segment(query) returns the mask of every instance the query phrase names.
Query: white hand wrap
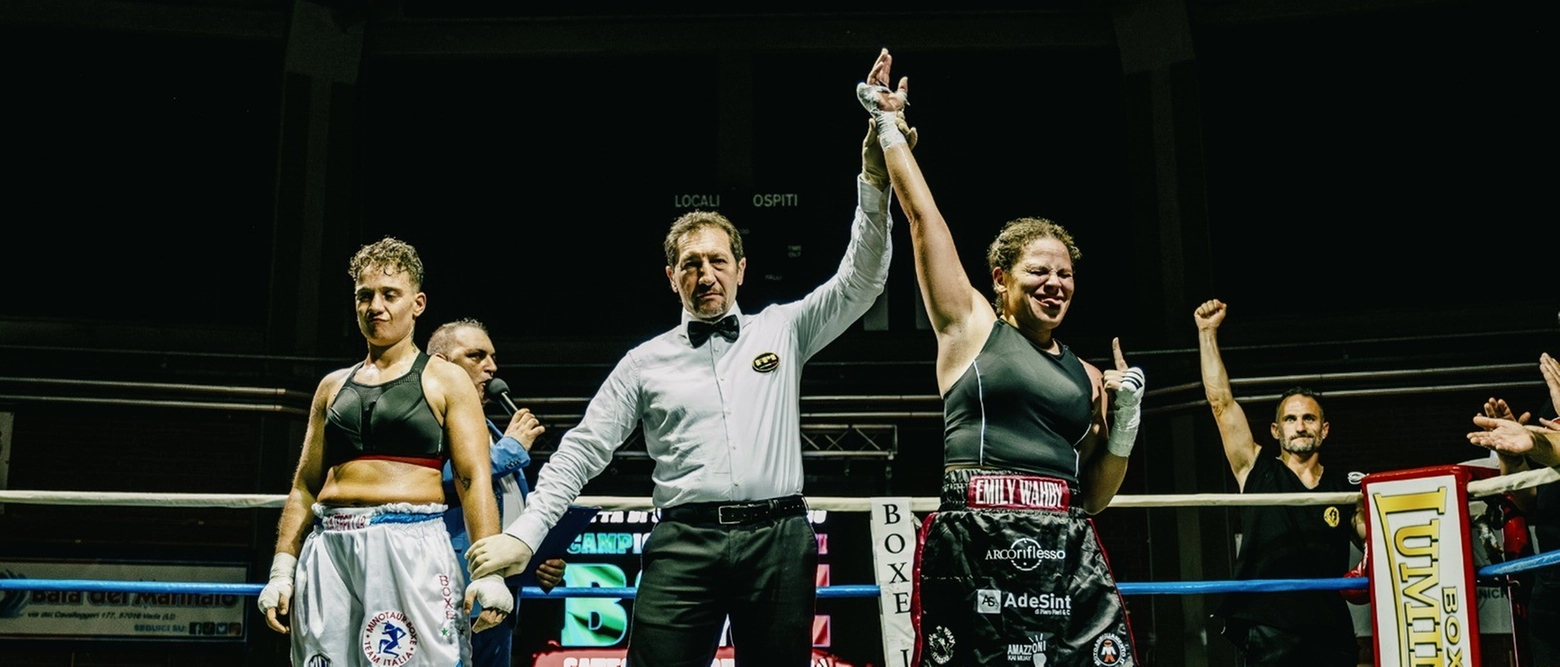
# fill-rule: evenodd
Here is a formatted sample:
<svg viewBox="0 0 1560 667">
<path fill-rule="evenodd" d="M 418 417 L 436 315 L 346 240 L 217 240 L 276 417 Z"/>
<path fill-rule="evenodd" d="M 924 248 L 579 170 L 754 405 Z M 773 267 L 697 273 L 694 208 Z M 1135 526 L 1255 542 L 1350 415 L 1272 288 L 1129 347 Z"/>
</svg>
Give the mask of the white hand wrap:
<svg viewBox="0 0 1560 667">
<path fill-rule="evenodd" d="M 293 591 L 294 575 L 297 559 L 290 554 L 283 552 L 274 554 L 268 582 L 263 588 L 258 597 L 257 602 L 259 610 L 263 613 L 272 608 L 277 607 L 283 599 L 290 599 Z"/>
<path fill-rule="evenodd" d="M 1115 392 L 1115 405 L 1112 415 L 1113 422 L 1106 448 L 1110 453 L 1123 458 L 1129 457 L 1134 446 L 1141 419 L 1140 405 L 1146 382 L 1143 370 L 1138 367 L 1132 367 L 1123 372 L 1120 388 Z"/>
<path fill-rule="evenodd" d="M 857 93 L 858 99 L 863 106 L 872 116 L 876 124 L 879 143 L 885 150 L 892 146 L 907 143 L 904 135 L 899 129 L 897 121 L 898 111 L 886 111 L 881 109 L 878 104 L 878 92 L 898 95 L 884 86 L 861 83 L 857 87 Z"/>
<path fill-rule="evenodd" d="M 511 612 L 514 607 L 514 596 L 500 575 L 492 574 L 473 580 L 468 586 L 468 591 L 474 591 L 476 601 L 484 609 L 490 609 L 507 613 Z"/>
</svg>

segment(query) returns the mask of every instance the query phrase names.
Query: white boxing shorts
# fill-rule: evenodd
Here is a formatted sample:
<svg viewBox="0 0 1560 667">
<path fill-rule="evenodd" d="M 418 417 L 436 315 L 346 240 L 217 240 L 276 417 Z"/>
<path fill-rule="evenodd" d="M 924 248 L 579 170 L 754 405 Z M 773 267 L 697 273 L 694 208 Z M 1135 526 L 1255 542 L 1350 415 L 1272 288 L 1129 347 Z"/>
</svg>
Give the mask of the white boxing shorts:
<svg viewBox="0 0 1560 667">
<path fill-rule="evenodd" d="M 291 611 L 292 665 L 296 667 L 456 667 L 470 664 L 469 620 L 462 611 L 465 581 L 441 517 L 447 507 L 441 504 L 396 503 L 371 507 L 330 507 L 315 505 L 316 526 L 301 548 Z"/>
</svg>

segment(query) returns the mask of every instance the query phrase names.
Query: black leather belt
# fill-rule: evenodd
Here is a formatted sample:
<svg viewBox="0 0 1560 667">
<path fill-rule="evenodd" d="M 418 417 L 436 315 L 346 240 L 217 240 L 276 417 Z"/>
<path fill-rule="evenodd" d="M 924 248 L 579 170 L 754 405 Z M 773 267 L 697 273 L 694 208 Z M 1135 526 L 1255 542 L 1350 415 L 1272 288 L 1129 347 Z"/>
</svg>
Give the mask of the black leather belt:
<svg viewBox="0 0 1560 667">
<path fill-rule="evenodd" d="M 661 520 L 696 525 L 730 526 L 756 523 L 780 518 L 806 515 L 807 505 L 801 494 L 787 497 L 753 501 L 692 503 L 661 509 Z"/>
</svg>

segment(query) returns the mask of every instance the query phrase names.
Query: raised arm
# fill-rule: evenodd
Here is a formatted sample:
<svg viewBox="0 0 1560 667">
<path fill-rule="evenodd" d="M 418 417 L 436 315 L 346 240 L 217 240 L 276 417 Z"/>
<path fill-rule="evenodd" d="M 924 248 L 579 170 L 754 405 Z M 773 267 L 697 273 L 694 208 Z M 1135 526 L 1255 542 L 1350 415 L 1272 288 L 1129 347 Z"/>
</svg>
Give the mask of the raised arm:
<svg viewBox="0 0 1560 667">
<path fill-rule="evenodd" d="M 1084 364 L 1093 385 L 1095 412 L 1091 431 L 1079 448 L 1081 503 L 1084 510 L 1092 514 L 1105 509 L 1118 491 L 1127 471 L 1129 457 L 1135 443 L 1140 424 L 1140 404 L 1146 384 L 1142 369 L 1128 366 L 1121 351 L 1119 339 L 1113 339 L 1114 368 L 1102 372 L 1091 364 Z M 1108 409 L 1110 420 L 1105 420 Z"/>
<path fill-rule="evenodd" d="M 343 370 L 330 374 L 321 381 L 312 400 L 300 458 L 287 499 L 278 522 L 276 545 L 268 581 L 257 599 L 258 608 L 265 614 L 267 625 L 276 632 L 287 634 L 290 628 L 281 618 L 289 615 L 296 564 L 306 532 L 314 521 L 313 506 L 326 478 L 323 431 L 328 403 L 349 371 Z"/>
<path fill-rule="evenodd" d="M 946 390 L 973 358 L 995 320 L 996 314 L 978 290 L 972 285 L 961 263 L 949 229 L 943 218 L 899 124 L 900 116 L 907 103 L 908 79 L 903 77 L 894 91 L 889 88 L 892 59 L 885 48 L 880 54 L 866 81 L 858 87 L 858 97 L 873 117 L 889 175 L 910 228 L 917 278 L 930 321 L 939 341 L 938 375 L 941 388 Z"/>
<path fill-rule="evenodd" d="M 1230 383 L 1217 342 L 1217 331 L 1226 314 L 1226 305 L 1217 300 L 1209 300 L 1198 307 L 1194 314 L 1198 329 L 1201 377 L 1206 397 L 1218 425 L 1226 457 L 1238 484 L 1242 487 L 1260 452 L 1242 407 L 1234 400 Z"/>
<path fill-rule="evenodd" d="M 871 308 L 883 291 L 888 276 L 892 254 L 890 205 L 886 185 L 873 182 L 884 177 L 872 175 L 871 154 L 864 151 L 862 176 L 857 179 L 858 203 L 852 220 L 849 243 L 834 275 L 799 300 L 779 306 L 794 318 L 800 361 L 806 361 L 843 333 Z"/>
</svg>

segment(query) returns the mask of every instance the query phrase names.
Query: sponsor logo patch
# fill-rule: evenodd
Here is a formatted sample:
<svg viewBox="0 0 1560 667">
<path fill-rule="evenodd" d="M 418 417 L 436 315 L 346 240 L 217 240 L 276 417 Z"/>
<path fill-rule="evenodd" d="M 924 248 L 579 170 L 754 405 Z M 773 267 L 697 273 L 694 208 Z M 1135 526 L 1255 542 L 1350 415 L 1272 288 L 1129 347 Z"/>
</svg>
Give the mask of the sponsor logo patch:
<svg viewBox="0 0 1560 667">
<path fill-rule="evenodd" d="M 955 637 L 951 630 L 944 626 L 938 626 L 929 633 L 927 640 L 927 644 L 929 656 L 934 663 L 940 665 L 946 664 L 952 659 L 955 646 Z"/>
<path fill-rule="evenodd" d="M 1106 667 L 1121 664 L 1124 659 L 1125 646 L 1118 636 L 1112 633 L 1106 633 L 1099 636 L 1094 643 L 1092 653 L 1093 662 L 1098 667 Z"/>
<path fill-rule="evenodd" d="M 356 530 L 366 528 L 370 525 L 371 516 L 357 514 L 332 514 L 323 517 L 321 521 L 324 528 L 329 531 Z"/>
<path fill-rule="evenodd" d="M 1049 616 L 1069 616 L 1071 611 L 1071 600 L 1070 596 L 1047 593 L 1008 592 L 997 589 L 977 589 L 976 594 L 976 612 L 983 614 L 999 614 L 1009 609 L 1032 615 Z"/>
<path fill-rule="evenodd" d="M 778 355 L 772 352 L 765 352 L 755 357 L 752 363 L 753 370 L 760 373 L 767 373 L 772 372 L 778 368 L 780 364 L 780 359 Z"/>
<path fill-rule="evenodd" d="M 362 636 L 362 649 L 370 664 L 376 667 L 399 667 L 410 661 L 418 646 L 418 636 L 417 631 L 405 614 L 399 611 L 390 610 L 378 612 L 371 616 L 365 624 Z"/>
<path fill-rule="evenodd" d="M 983 614 L 1001 614 L 1001 605 L 1002 591 L 994 589 L 980 589 L 976 591 L 976 612 Z"/>
<path fill-rule="evenodd" d="M 1029 538 L 1019 538 L 1013 542 L 1009 548 L 1005 549 L 996 548 L 988 550 L 985 556 L 985 561 L 1008 561 L 1017 569 L 1026 572 L 1035 570 L 1043 560 L 1061 560 L 1065 558 L 1065 553 L 1060 550 L 1043 548 L 1036 540 Z"/>
<path fill-rule="evenodd" d="M 1323 511 L 1323 521 L 1330 527 L 1338 527 L 1340 520 L 1340 512 L 1336 507 L 1330 506 Z"/>
<path fill-rule="evenodd" d="M 305 667 L 330 667 L 330 660 L 326 657 L 320 654 L 315 654 L 308 659 L 305 664 Z"/>
<path fill-rule="evenodd" d="M 1046 616 L 1069 616 L 1071 609 L 1071 596 L 1059 595 L 1047 593 L 1034 594 L 1030 593 L 1006 593 L 1003 598 L 1003 608 L 1008 609 L 1015 609 L 1032 614 Z"/>
<path fill-rule="evenodd" d="M 1007 645 L 1007 659 L 1009 663 L 1037 667 L 1045 667 L 1048 663 L 1048 641 L 1051 636 L 1050 632 L 1036 635 L 1028 635 L 1029 642 Z"/>
</svg>

